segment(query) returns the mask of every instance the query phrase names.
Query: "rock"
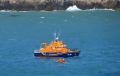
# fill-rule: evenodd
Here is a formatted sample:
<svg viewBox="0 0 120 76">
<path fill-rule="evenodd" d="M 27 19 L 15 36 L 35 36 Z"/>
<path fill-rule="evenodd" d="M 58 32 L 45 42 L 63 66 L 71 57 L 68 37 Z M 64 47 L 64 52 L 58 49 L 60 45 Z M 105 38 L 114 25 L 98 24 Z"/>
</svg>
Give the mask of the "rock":
<svg viewBox="0 0 120 76">
<path fill-rule="evenodd" d="M 83 9 L 83 10 L 95 8 L 102 9 L 106 8 L 111 9 L 120 10 L 120 0 L 0 0 L 0 10 L 13 10 L 24 11 L 37 10 L 35 11 L 44 10 L 48 11 L 57 10 L 65 10 L 70 6 L 76 5 L 79 9 Z"/>
</svg>

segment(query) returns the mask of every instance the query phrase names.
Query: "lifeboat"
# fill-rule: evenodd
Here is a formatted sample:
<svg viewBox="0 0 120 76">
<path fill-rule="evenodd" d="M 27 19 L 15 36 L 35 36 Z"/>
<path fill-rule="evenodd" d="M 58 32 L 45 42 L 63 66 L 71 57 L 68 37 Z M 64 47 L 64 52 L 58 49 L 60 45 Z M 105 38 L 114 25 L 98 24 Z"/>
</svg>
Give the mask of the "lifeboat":
<svg viewBox="0 0 120 76">
<path fill-rule="evenodd" d="M 60 59 L 62 58 L 58 59 L 58 63 L 65 63 L 66 62 L 65 59 Z"/>
<path fill-rule="evenodd" d="M 45 42 L 40 44 L 40 49 L 39 50 L 35 50 L 34 52 L 34 56 L 37 57 L 65 57 L 63 58 L 70 57 L 79 56 L 80 52 L 79 50 L 71 50 L 65 46 L 68 46 L 64 44 L 63 45 L 62 41 L 60 41 L 58 37 L 55 36 L 55 39 L 53 41 L 52 40 L 50 44 L 45 43 Z"/>
</svg>

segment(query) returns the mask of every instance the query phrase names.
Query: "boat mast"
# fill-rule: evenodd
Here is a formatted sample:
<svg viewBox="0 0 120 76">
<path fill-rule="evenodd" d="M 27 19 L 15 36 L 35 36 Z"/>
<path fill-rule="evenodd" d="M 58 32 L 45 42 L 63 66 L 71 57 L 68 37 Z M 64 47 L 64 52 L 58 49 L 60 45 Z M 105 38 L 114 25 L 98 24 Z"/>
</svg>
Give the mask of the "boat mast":
<svg viewBox="0 0 120 76">
<path fill-rule="evenodd" d="M 54 42 L 56 42 L 56 37 L 57 39 L 56 35 L 56 31 L 55 30 L 54 37 Z"/>
<path fill-rule="evenodd" d="M 60 33 L 61 33 L 61 28 L 60 31 L 58 34 L 58 35 L 57 37 L 56 32 L 55 30 L 54 37 L 54 42 L 57 42 L 59 39 Z"/>
</svg>

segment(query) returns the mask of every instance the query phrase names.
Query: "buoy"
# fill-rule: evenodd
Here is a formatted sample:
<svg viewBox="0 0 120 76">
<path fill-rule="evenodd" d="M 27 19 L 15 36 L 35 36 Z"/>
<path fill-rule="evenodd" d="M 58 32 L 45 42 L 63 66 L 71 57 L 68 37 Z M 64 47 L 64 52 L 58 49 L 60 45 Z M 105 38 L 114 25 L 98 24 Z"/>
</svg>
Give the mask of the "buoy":
<svg viewBox="0 0 120 76">
<path fill-rule="evenodd" d="M 58 63 L 65 63 L 66 62 L 65 59 L 60 59 L 62 58 L 58 59 Z"/>
</svg>

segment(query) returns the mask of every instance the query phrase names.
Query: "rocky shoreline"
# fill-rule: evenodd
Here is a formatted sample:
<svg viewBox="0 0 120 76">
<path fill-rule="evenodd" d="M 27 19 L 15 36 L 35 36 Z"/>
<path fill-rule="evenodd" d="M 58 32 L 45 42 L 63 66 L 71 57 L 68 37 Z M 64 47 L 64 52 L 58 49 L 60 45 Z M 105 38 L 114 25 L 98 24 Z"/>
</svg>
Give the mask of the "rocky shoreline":
<svg viewBox="0 0 120 76">
<path fill-rule="evenodd" d="M 109 9 L 120 10 L 120 0 L 0 0 L 0 10 L 11 10 L 24 11 L 28 11 L 33 10 L 38 11 L 43 10 L 47 11 L 60 10 L 65 10 L 70 6 L 76 5 L 78 8 L 83 10 L 96 8 L 101 9 L 106 9 L 104 8 Z"/>
</svg>

